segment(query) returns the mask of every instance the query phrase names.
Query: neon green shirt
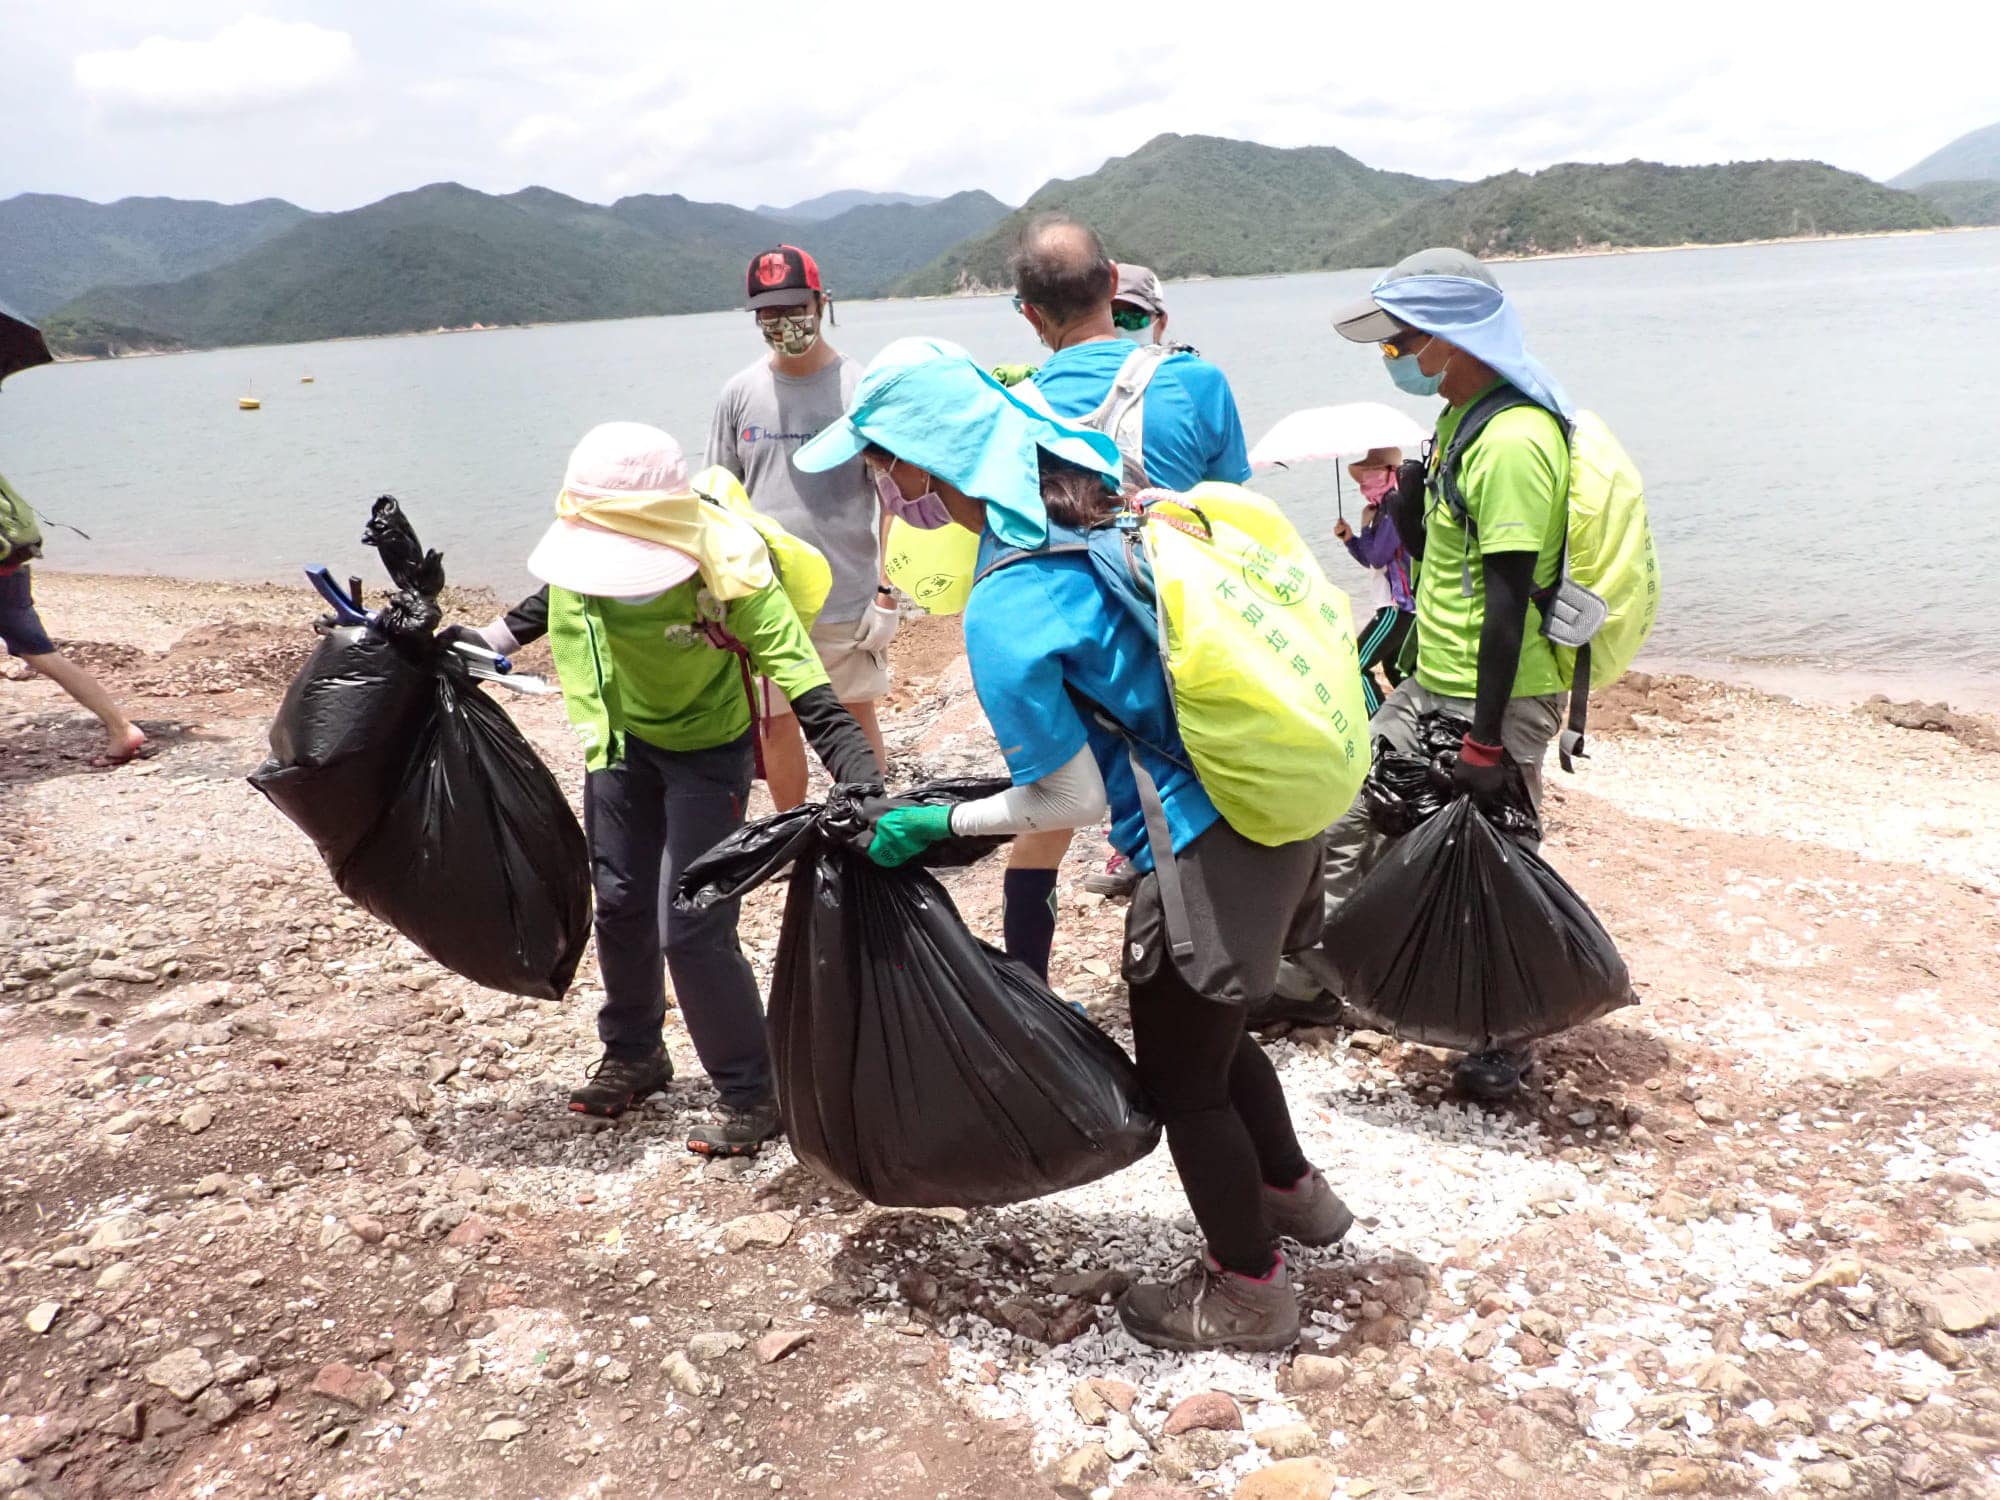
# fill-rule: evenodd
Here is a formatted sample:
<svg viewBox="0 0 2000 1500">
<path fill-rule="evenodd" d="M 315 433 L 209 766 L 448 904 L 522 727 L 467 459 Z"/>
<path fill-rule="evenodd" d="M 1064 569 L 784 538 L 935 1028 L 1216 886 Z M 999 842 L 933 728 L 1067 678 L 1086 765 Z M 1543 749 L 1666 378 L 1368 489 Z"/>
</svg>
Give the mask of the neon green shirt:
<svg viewBox="0 0 2000 1500">
<path fill-rule="evenodd" d="M 1566 527 L 1569 456 L 1567 440 L 1557 419 L 1538 407 L 1514 407 L 1493 418 L 1461 457 L 1457 481 L 1478 537 L 1474 543 L 1435 492 L 1428 509 L 1424 552 L 1417 585 L 1418 682 L 1435 693 L 1469 699 L 1477 695 L 1478 653 L 1485 606 L 1481 552 L 1536 551 L 1535 587 L 1548 587 L 1557 577 Z M 1530 606 L 1512 696 L 1518 698 L 1561 692 L 1565 687 L 1548 641 L 1540 633 L 1540 612 Z M 1445 453 L 1461 420 L 1482 393 L 1445 411 L 1436 426 L 1436 452 Z"/>
<path fill-rule="evenodd" d="M 617 756 L 615 735 L 630 733 L 663 750 L 690 751 L 726 745 L 749 731 L 750 710 L 737 655 L 710 643 L 696 625 L 702 586 L 699 575 L 645 604 L 625 604 L 606 599 L 587 601 L 551 588 L 551 642 L 570 715 L 580 732 L 595 722 L 599 733 L 584 733 L 592 769 Z M 775 580 L 756 593 L 728 602 L 722 615 L 726 630 L 749 649 L 753 671 L 769 677 L 792 700 L 828 681 L 823 665 L 781 584 Z M 593 634 L 601 623 L 602 643 Z"/>
</svg>

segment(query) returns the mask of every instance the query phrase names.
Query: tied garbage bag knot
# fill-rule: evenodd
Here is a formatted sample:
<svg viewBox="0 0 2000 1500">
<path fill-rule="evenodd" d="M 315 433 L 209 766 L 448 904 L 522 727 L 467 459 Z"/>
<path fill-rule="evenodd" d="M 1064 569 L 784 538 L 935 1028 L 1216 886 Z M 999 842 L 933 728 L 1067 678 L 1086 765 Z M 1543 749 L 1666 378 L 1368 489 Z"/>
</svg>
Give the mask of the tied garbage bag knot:
<svg viewBox="0 0 2000 1500">
<path fill-rule="evenodd" d="M 1419 747 L 1415 753 L 1400 751 L 1385 741 L 1378 744 L 1373 764 L 1359 798 L 1373 825 L 1391 837 L 1401 837 L 1440 812 L 1455 799 L 1450 770 L 1471 723 L 1458 715 L 1433 711 L 1420 716 L 1417 727 Z M 1506 771 L 1506 791 L 1500 799 L 1481 808 L 1490 823 L 1503 833 L 1538 841 L 1543 831 L 1521 769 L 1511 753 L 1503 752 L 1502 764 Z"/>
<path fill-rule="evenodd" d="M 1121 1170 L 1152 1150 L 1160 1129 L 1144 1101 L 1133 1064 L 1120 1047 L 1025 968 L 972 936 L 931 868 L 968 864 L 1004 844 L 1005 839 L 949 838 L 898 870 L 880 869 L 864 853 L 858 804 L 876 789 L 842 787 L 827 799 L 748 825 L 687 867 L 676 898 L 701 907 L 734 900 L 788 868 L 792 870 L 773 973 L 768 1021 L 780 1107 L 793 1151 L 816 1171 L 883 1206 L 972 1208 L 1017 1202 L 1074 1187 Z M 1006 783 L 952 780 L 921 786 L 888 800 L 903 805 L 950 805 L 993 793 Z"/>
<path fill-rule="evenodd" d="M 249 778 L 252 785 L 313 840 L 341 892 L 408 938 L 438 963 L 486 987 L 536 998 L 559 999 L 573 978 L 588 939 L 591 898 L 589 861 L 583 833 L 559 785 L 504 710 L 490 700 L 434 635 L 444 575 L 439 553 L 425 550 L 393 497 L 377 500 L 366 538 L 379 552 L 399 591 L 370 624 L 330 628 L 290 686 L 270 729 L 270 756 Z"/>
</svg>

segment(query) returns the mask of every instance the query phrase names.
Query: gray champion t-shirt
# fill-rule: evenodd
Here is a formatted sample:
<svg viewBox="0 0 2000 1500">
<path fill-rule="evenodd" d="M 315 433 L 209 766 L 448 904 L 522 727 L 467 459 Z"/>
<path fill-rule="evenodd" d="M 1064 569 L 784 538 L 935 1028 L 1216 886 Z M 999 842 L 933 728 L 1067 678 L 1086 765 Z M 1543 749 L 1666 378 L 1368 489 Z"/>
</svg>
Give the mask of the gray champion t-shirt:
<svg viewBox="0 0 2000 1500">
<path fill-rule="evenodd" d="M 831 568 L 833 584 L 819 620 L 834 623 L 859 620 L 871 604 L 880 575 L 878 501 L 860 458 L 824 473 L 802 473 L 791 461 L 799 446 L 841 416 L 851 401 L 863 367 L 857 361 L 844 357 L 813 375 L 797 378 L 777 374 L 767 357 L 737 373 L 724 386 L 716 404 L 708 440 L 707 461 L 728 469 L 743 481 L 753 506 L 823 552 Z"/>
</svg>

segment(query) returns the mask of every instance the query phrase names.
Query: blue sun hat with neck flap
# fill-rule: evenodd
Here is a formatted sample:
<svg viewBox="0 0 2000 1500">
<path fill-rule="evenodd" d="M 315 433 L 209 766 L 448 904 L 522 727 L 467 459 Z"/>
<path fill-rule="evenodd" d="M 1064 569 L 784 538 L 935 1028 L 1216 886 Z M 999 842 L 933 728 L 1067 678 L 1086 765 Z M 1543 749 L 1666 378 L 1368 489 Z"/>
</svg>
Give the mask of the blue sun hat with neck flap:
<svg viewBox="0 0 2000 1500">
<path fill-rule="evenodd" d="M 1344 337 L 1357 342 L 1377 342 L 1395 338 L 1399 324 L 1442 339 L 1482 361 L 1538 404 L 1571 420 L 1576 408 L 1552 374 L 1528 352 L 1519 312 L 1484 265 L 1466 252 L 1435 246 L 1407 257 L 1378 278 L 1366 300 L 1336 313 L 1335 328 Z"/>
<path fill-rule="evenodd" d="M 840 466 L 875 445 L 987 505 L 987 528 L 1007 546 L 1033 550 L 1046 542 L 1048 521 L 1041 495 L 1038 454 L 1042 451 L 1099 474 L 1114 491 L 1122 479 L 1122 457 L 1111 437 L 1057 418 L 1029 387 L 1020 396 L 1002 386 L 958 344 L 931 338 L 904 338 L 891 343 L 866 367 L 848 412 L 798 449 L 792 462 L 803 472 L 823 472 Z"/>
</svg>

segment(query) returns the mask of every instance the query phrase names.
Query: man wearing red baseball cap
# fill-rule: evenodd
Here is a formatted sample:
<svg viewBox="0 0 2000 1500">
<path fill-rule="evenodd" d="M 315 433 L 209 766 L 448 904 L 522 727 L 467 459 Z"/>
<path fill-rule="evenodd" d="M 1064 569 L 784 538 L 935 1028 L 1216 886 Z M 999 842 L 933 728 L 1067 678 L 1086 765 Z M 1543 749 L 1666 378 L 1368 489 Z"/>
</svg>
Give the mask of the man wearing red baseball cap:
<svg viewBox="0 0 2000 1500">
<path fill-rule="evenodd" d="M 746 303 L 770 352 L 728 380 L 717 400 L 706 457 L 740 478 L 754 507 L 821 551 L 832 569 L 832 589 L 810 634 L 836 695 L 863 728 L 886 765 L 875 705 L 888 689 L 887 651 L 900 619 L 882 567 L 882 527 L 875 490 L 859 458 L 824 473 L 802 474 L 790 461 L 800 445 L 840 418 L 853 398 L 862 366 L 839 353 L 822 334 L 831 306 L 814 258 L 798 246 L 780 245 L 752 257 L 746 272 Z M 805 745 L 787 700 L 775 686 L 765 682 L 767 782 L 780 811 L 804 801 L 807 782 Z"/>
</svg>

